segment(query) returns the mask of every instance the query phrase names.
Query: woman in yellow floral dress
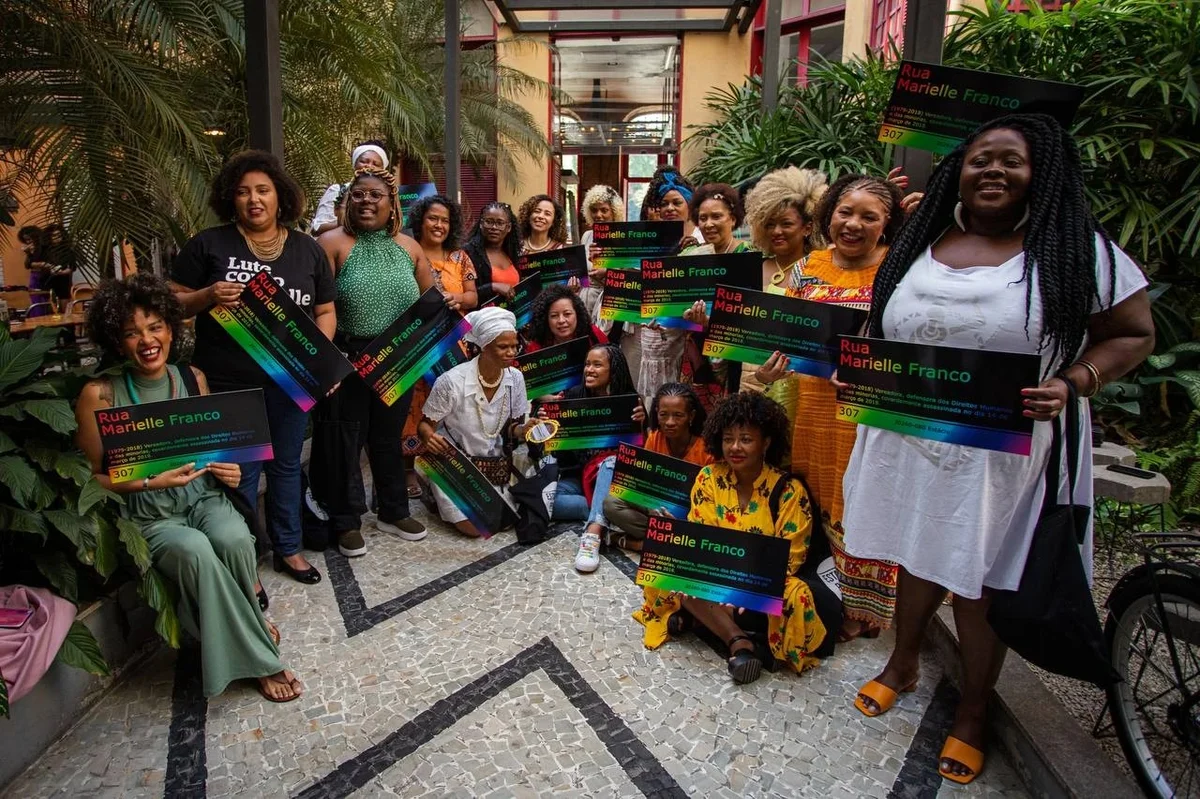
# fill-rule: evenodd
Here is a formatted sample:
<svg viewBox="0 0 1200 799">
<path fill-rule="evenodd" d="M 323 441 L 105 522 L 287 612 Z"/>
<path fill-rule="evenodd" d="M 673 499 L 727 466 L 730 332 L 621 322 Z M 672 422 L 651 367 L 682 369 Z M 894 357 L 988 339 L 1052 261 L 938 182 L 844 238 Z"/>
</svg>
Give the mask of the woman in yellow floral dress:
<svg viewBox="0 0 1200 799">
<path fill-rule="evenodd" d="M 703 437 L 708 451 L 721 460 L 701 470 L 692 489 L 689 521 L 788 539 L 790 546 L 782 616 L 770 616 L 680 594 L 644 588 L 644 606 L 632 615 L 644 628 L 644 644 L 653 650 L 698 622 L 726 641 L 730 651 L 728 670 L 737 684 L 752 682 L 760 676 L 762 668 L 781 660 L 798 673 L 818 663 L 812 655 L 823 643 L 827 632 L 817 615 L 810 588 L 795 575 L 807 556 L 812 524 L 809 499 L 800 480 L 789 478 L 776 466 L 788 448 L 788 420 L 781 406 L 755 392 L 742 392 L 723 399 L 706 422 Z M 788 480 L 778 495 L 777 513 L 772 512 L 770 498 L 780 480 Z"/>
<path fill-rule="evenodd" d="M 785 377 L 796 384 L 797 398 L 790 467 L 803 476 L 813 493 L 835 559 L 843 603 L 844 621 L 837 640 L 842 643 L 857 637 L 874 638 L 890 624 L 896 601 L 897 569 L 894 563 L 853 558 L 844 549 L 842 479 L 856 438 L 857 424 L 836 417 L 836 391 L 828 379 L 804 375 L 790 375 L 785 360 L 776 352 L 754 375 L 766 385 Z M 817 208 L 816 217 L 822 237 L 832 245 L 827 249 L 815 250 L 793 268 L 786 282 L 790 297 L 869 310 L 874 277 L 904 219 L 900 189 L 887 179 L 848 174 L 830 186 Z"/>
</svg>

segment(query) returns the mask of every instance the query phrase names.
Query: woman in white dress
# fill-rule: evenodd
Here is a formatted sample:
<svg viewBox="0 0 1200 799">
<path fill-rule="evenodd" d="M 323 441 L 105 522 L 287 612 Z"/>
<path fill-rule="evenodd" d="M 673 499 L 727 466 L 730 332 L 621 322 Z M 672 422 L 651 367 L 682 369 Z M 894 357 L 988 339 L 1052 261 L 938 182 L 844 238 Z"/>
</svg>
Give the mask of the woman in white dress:
<svg viewBox="0 0 1200 799">
<path fill-rule="evenodd" d="M 895 645 L 884 671 L 862 688 L 854 704 L 867 716 L 880 715 L 917 682 L 921 638 L 947 591 L 953 592 L 964 678 L 962 696 L 938 766 L 942 777 L 965 784 L 982 770 L 986 704 L 1006 651 L 987 622 L 989 591 L 1017 589 L 1046 488 L 1044 474 L 1053 431 L 1068 399 L 1068 380 L 1084 399 L 1136 366 L 1152 349 L 1154 336 L 1144 278 L 1136 265 L 1113 245 L 1089 211 L 1075 142 L 1050 116 L 1014 114 L 984 125 L 937 167 L 923 201 L 890 249 L 876 277 L 867 334 L 872 337 L 942 346 L 1041 354 L 1042 383 L 1022 390 L 1025 416 L 1036 420 L 1030 457 L 932 441 L 862 426 L 844 477 L 846 548 L 856 557 L 892 561 L 900 564 Z M 1084 434 L 1075 503 L 1091 505 L 1090 437 Z M 1084 547 L 1085 564 L 1090 568 L 1090 532 Z M 1066 501 L 1065 482 L 1052 488 Z M 1086 428 L 1087 400 L 1080 399 Z"/>
<path fill-rule="evenodd" d="M 525 421 L 530 407 L 522 374 L 512 365 L 519 351 L 514 314 L 504 309 L 489 307 L 466 315 L 472 327 L 465 338 L 480 349 L 479 356 L 455 367 L 438 377 L 425 401 L 422 420 L 418 426 L 418 435 L 430 453 L 444 453 L 452 445 L 466 454 L 502 495 L 507 493 L 511 471 L 511 454 L 514 444 L 522 442 L 529 427 L 537 423 L 536 418 Z M 465 535 L 477 537 L 481 534 L 446 494 L 432 483 L 430 487 L 440 517 Z"/>
</svg>

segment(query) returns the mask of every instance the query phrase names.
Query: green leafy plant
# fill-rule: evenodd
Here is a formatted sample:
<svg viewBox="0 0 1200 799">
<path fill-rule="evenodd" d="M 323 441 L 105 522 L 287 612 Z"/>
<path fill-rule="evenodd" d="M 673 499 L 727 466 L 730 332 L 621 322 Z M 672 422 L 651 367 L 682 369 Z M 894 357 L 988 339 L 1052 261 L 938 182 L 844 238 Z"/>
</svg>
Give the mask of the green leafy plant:
<svg viewBox="0 0 1200 799">
<path fill-rule="evenodd" d="M 707 95 L 706 106 L 717 114 L 716 122 L 696 128 L 683 146 L 703 148 L 704 156 L 689 175 L 698 182 L 719 181 L 737 183 L 788 165 L 819 170 L 834 179 L 845 172 L 887 173 L 892 159 L 892 146 L 877 141 L 878 122 L 895 81 L 896 65 L 869 51 L 866 56 L 843 63 L 820 59 L 808 65 L 806 86 L 781 85 L 775 110 L 769 114 L 762 111 L 762 79 L 753 76 L 740 86 L 730 84 Z"/>
<path fill-rule="evenodd" d="M 93 475 L 90 464 L 74 445 L 75 419 L 71 403 L 92 374 L 86 369 L 43 370 L 45 362 L 55 342 L 55 332 L 46 327 L 27 339 L 12 339 L 6 328 L 0 327 L 0 583 L 19 582 L 48 585 L 59 595 L 75 603 L 95 598 L 122 569 L 137 579 L 141 595 L 157 613 L 156 630 L 171 646 L 179 646 L 180 629 L 175 610 L 174 588 L 151 564 L 149 547 L 136 524 L 119 515 L 122 497 L 102 487 Z M 108 671 L 95 640 L 85 626 L 76 621 L 58 655 L 63 662 L 101 675 Z"/>
<path fill-rule="evenodd" d="M 104 253 L 112 242 L 127 240 L 145 251 L 155 239 L 180 240 L 211 221 L 206 205 L 209 180 L 225 156 L 248 145 L 245 36 L 242 0 L 95 0 L 83 3 L 60 0 L 0 0 L 0 130 L 16 158 L 5 191 L 49 189 L 51 210 L 64 220 L 74 241 Z M 333 180 L 346 177 L 348 149 L 357 138 L 386 138 L 409 157 L 429 165 L 442 150 L 445 104 L 442 3 L 411 0 L 377 3 L 361 0 L 316 0 L 279 4 L 284 134 L 288 167 L 313 199 Z M 474 165 L 492 165 L 510 179 L 520 156 L 546 158 L 550 151 L 534 117 L 514 97 L 515 92 L 549 92 L 548 85 L 500 63 L 494 46 L 484 46 L 461 53 L 462 107 L 459 134 L 463 159 Z"/>
</svg>

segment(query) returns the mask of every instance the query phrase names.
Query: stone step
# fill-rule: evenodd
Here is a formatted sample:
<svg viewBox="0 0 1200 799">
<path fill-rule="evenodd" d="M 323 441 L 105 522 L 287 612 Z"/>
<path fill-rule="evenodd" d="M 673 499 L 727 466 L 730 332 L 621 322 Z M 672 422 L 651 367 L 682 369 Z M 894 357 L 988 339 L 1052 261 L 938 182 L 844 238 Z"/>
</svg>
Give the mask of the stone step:
<svg viewBox="0 0 1200 799">
<path fill-rule="evenodd" d="M 1119 502 L 1143 505 L 1156 505 L 1165 503 L 1170 497 L 1171 489 L 1170 481 L 1161 473 L 1155 472 L 1151 478 L 1144 478 L 1113 471 L 1110 464 L 1096 469 L 1093 476 L 1094 488 L 1096 497 L 1108 498 Z"/>
<path fill-rule="evenodd" d="M 1096 467 L 1115 463 L 1124 465 L 1137 466 L 1136 453 L 1130 448 L 1111 442 L 1106 441 L 1099 446 L 1093 448 L 1093 463 Z"/>
</svg>

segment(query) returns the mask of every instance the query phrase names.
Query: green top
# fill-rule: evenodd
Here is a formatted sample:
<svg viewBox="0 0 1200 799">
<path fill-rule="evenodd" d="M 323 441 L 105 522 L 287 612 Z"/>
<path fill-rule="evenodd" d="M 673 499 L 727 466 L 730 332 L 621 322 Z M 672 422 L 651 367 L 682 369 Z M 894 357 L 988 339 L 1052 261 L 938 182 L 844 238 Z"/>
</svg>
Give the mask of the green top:
<svg viewBox="0 0 1200 799">
<path fill-rule="evenodd" d="M 357 233 L 355 245 L 336 275 L 337 296 L 336 309 L 339 330 L 353 337 L 373 338 L 381 333 L 419 298 L 420 293 L 415 276 L 415 264 L 406 250 L 394 241 L 386 230 Z"/>
</svg>

